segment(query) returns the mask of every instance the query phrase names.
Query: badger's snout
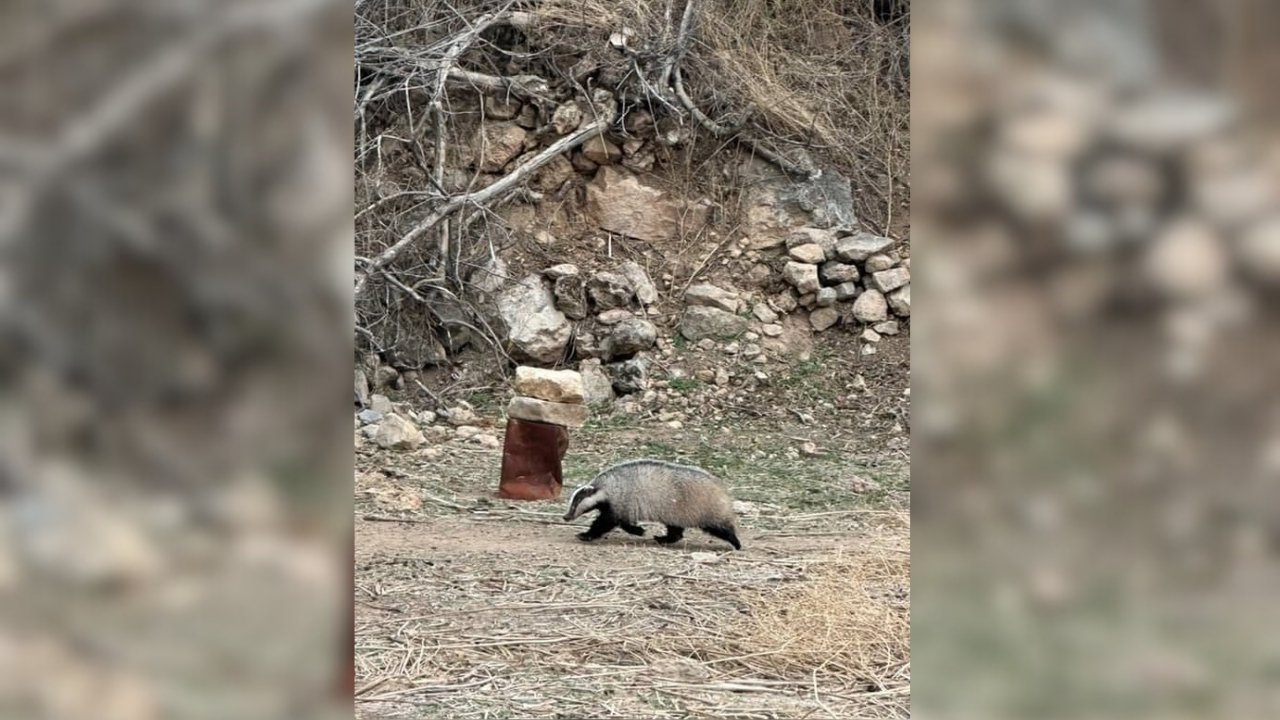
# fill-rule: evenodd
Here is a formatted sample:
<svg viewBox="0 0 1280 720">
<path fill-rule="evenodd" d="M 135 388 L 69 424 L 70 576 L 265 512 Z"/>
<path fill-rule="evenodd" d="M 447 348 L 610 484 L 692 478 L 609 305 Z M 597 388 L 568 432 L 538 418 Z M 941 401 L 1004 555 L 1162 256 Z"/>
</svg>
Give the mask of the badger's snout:
<svg viewBox="0 0 1280 720">
<path fill-rule="evenodd" d="M 572 512 L 567 512 L 563 517 L 564 522 L 565 521 L 570 521 L 573 519 L 572 516 Z"/>
</svg>

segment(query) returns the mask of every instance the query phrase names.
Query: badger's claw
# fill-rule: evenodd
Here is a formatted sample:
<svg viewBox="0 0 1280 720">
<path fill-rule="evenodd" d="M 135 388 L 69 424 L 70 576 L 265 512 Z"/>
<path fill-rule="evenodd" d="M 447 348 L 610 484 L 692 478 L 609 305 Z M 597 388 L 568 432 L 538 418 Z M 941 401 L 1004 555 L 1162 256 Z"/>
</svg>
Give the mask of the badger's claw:
<svg viewBox="0 0 1280 720">
<path fill-rule="evenodd" d="M 584 531 L 585 532 L 578 533 L 576 536 L 578 539 L 584 542 L 588 542 L 597 538 L 588 532 Z"/>
</svg>

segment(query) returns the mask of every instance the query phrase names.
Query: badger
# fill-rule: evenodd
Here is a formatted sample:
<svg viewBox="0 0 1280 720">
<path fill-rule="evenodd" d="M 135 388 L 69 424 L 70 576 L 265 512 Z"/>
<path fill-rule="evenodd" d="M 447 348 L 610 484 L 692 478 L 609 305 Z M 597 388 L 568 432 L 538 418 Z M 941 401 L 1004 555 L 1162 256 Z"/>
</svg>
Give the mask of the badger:
<svg viewBox="0 0 1280 720">
<path fill-rule="evenodd" d="M 590 511 L 599 511 L 590 528 L 576 536 L 583 541 L 593 541 L 619 527 L 632 535 L 643 536 L 645 531 L 637 523 L 649 521 L 666 525 L 666 534 L 655 539 L 660 544 L 679 542 L 686 528 L 698 528 L 740 550 L 731 498 L 718 479 L 700 468 L 651 459 L 640 459 L 613 465 L 573 492 L 564 520 L 571 521 Z"/>
</svg>

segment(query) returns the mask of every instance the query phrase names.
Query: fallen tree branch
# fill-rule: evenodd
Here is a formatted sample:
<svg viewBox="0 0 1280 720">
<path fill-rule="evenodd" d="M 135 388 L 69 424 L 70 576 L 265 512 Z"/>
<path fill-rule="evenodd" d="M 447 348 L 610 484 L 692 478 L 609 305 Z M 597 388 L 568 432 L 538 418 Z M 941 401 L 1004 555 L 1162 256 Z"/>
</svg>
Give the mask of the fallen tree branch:
<svg viewBox="0 0 1280 720">
<path fill-rule="evenodd" d="M 535 172 L 563 153 L 579 146 L 589 138 L 603 131 L 608 126 L 605 121 L 597 121 L 581 128 L 572 134 L 561 138 L 523 165 L 482 190 L 455 196 L 414 226 L 402 237 L 375 257 L 362 272 L 357 273 L 354 295 L 358 301 L 367 286 L 369 279 L 378 274 L 424 233 L 466 205 L 473 204 L 481 205 L 494 199 L 513 189 Z"/>
<path fill-rule="evenodd" d="M 542 103 L 552 102 L 546 95 L 549 91 L 549 85 L 546 80 L 535 75 L 496 76 L 454 67 L 444 76 L 452 83 L 465 85 L 478 90 L 499 93 L 508 93 L 522 99 Z"/>
</svg>

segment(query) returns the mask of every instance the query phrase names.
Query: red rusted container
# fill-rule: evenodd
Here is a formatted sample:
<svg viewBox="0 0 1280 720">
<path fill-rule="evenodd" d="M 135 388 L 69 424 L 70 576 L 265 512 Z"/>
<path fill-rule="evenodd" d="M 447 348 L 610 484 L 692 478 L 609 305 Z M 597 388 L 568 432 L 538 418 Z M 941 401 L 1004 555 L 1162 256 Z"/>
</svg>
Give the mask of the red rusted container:
<svg viewBox="0 0 1280 720">
<path fill-rule="evenodd" d="M 566 428 L 556 425 L 509 418 L 506 430 L 498 496 L 505 499 L 526 500 L 556 499 L 560 496 L 563 483 L 562 461 L 567 449 L 569 440 Z"/>
</svg>

